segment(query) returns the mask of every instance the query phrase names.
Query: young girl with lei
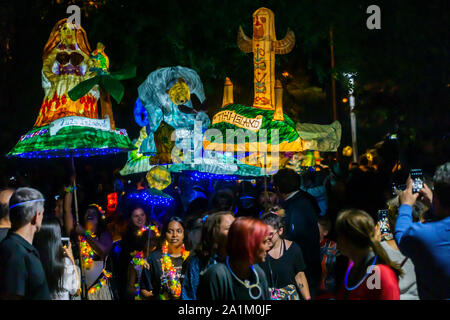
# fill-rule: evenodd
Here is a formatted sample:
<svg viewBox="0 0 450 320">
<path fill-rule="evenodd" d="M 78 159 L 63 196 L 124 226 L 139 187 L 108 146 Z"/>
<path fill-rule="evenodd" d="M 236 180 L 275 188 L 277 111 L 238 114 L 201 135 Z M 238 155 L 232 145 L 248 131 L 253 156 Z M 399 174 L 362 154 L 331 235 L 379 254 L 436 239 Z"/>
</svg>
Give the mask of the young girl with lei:
<svg viewBox="0 0 450 320">
<path fill-rule="evenodd" d="M 189 255 L 189 251 L 185 250 L 184 243 L 184 228 L 183 221 L 178 217 L 172 217 L 164 226 L 162 234 L 162 243 L 160 248 L 152 253 L 147 260 L 149 265 L 149 269 L 145 268 L 143 270 L 140 289 L 140 295 L 142 299 L 169 300 L 175 300 L 180 299 L 182 284 L 182 276 L 181 272 L 183 263 Z"/>
</svg>

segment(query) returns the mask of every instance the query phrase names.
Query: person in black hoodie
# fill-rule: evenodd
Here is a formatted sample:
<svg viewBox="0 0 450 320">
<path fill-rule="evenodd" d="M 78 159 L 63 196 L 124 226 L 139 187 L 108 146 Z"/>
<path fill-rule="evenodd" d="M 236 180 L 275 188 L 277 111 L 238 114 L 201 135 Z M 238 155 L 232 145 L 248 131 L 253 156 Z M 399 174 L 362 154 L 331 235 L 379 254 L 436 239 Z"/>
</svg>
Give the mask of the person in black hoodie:
<svg viewBox="0 0 450 320">
<path fill-rule="evenodd" d="M 273 182 L 279 195 L 282 200 L 281 205 L 285 209 L 286 233 L 286 239 L 293 241 L 301 247 L 303 253 L 306 266 L 305 272 L 310 288 L 311 297 L 314 297 L 319 285 L 321 273 L 320 242 L 320 235 L 317 223 L 320 209 L 314 197 L 304 191 L 300 190 L 301 178 L 293 169 L 280 169 L 273 177 Z"/>
</svg>

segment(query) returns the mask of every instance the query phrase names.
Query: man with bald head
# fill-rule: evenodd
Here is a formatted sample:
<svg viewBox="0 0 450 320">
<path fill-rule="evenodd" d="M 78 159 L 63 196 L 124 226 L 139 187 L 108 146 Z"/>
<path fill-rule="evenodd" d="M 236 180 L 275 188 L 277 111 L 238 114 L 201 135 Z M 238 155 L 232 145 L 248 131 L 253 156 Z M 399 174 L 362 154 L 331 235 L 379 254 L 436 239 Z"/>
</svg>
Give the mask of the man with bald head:
<svg viewBox="0 0 450 320">
<path fill-rule="evenodd" d="M 9 189 L 0 190 L 0 242 L 6 237 L 11 227 L 11 223 L 9 217 L 9 201 L 11 197 L 11 196 L 14 192 L 14 189 L 7 188 Z"/>
</svg>

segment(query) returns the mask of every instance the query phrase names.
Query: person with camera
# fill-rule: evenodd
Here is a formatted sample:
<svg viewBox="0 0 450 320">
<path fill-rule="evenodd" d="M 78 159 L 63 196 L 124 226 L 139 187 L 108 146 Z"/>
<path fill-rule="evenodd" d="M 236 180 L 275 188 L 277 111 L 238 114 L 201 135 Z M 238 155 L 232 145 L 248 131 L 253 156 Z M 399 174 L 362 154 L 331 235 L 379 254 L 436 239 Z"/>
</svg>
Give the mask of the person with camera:
<svg viewBox="0 0 450 320">
<path fill-rule="evenodd" d="M 40 230 L 33 239 L 33 244 L 39 253 L 40 257 L 45 273 L 52 300 L 70 300 L 74 296 L 78 296 L 81 292 L 81 282 L 78 267 L 76 266 L 70 241 L 67 245 L 63 245 L 61 237 L 61 226 L 59 220 L 55 217 L 44 217 Z"/>
<path fill-rule="evenodd" d="M 407 182 L 407 188 L 400 194 L 400 201 L 401 205 L 395 227 L 395 239 L 402 253 L 411 259 L 415 267 L 418 291 L 420 299 L 450 299 L 450 161 L 437 169 L 433 178 L 434 186 L 433 192 L 426 184 L 417 192 L 413 193 L 413 182 L 410 177 Z M 425 222 L 413 222 L 412 211 L 413 205 L 420 196 L 420 200 L 431 206 L 433 220 Z"/>
</svg>

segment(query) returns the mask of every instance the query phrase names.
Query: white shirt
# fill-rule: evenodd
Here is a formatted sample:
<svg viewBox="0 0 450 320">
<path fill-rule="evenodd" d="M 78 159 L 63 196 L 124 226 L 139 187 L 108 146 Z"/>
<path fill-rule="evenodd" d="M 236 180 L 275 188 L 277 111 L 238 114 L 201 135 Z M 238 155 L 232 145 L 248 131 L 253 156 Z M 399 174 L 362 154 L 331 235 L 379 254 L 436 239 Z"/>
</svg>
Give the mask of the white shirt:
<svg viewBox="0 0 450 320">
<path fill-rule="evenodd" d="M 77 291 L 80 286 L 80 284 L 75 272 L 75 267 L 76 267 L 79 275 L 80 275 L 79 268 L 75 266 L 74 266 L 72 262 L 68 257 L 64 257 L 64 273 L 62 282 L 63 286 L 63 291 L 56 292 L 51 294 L 52 300 L 70 300 L 70 295 L 74 295 Z"/>
</svg>

